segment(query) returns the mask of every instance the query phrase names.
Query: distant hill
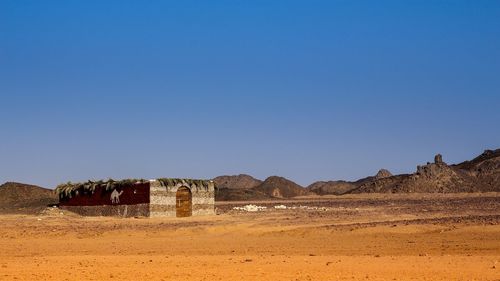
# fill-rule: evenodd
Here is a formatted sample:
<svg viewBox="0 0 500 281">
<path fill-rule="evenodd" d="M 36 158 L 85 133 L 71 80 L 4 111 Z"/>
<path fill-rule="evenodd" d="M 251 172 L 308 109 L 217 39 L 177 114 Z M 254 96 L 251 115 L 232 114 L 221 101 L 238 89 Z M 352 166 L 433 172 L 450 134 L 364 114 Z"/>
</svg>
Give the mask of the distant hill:
<svg viewBox="0 0 500 281">
<path fill-rule="evenodd" d="M 341 180 L 327 181 L 318 181 L 304 188 L 289 180 L 279 177 L 271 177 L 262 182 L 247 175 L 231 176 L 225 176 L 216 178 L 220 188 L 216 200 L 257 200 L 277 198 L 290 198 L 309 194 L 328 195 L 338 195 L 356 193 L 445 193 L 468 192 L 486 192 L 493 191 L 500 192 L 500 149 L 486 151 L 472 160 L 453 165 L 449 165 L 444 162 L 441 155 L 436 155 L 433 163 L 418 166 L 415 172 L 411 174 L 392 175 L 388 170 L 382 169 L 374 176 L 369 176 L 356 181 L 345 181 Z"/>
<path fill-rule="evenodd" d="M 362 185 L 375 180 L 393 176 L 388 170 L 382 169 L 374 176 L 371 176 L 352 182 L 340 180 L 336 181 L 319 181 L 312 184 L 307 187 L 309 191 L 319 195 L 341 195 L 349 192 L 357 188 Z"/>
<path fill-rule="evenodd" d="M 221 188 L 217 188 L 215 196 L 215 201 L 239 201 L 260 200 L 264 200 L 271 199 L 271 197 L 261 192 L 257 191 L 253 189 L 237 189 Z"/>
<path fill-rule="evenodd" d="M 239 175 L 234 175 L 230 176 L 226 175 L 217 177 L 213 179 L 217 187 L 215 197 L 217 201 L 235 201 L 258 200 L 264 200 L 270 198 L 265 194 L 252 189 L 263 182 L 260 180 L 256 179 L 249 175 L 243 174 Z"/>
<path fill-rule="evenodd" d="M 273 176 L 268 178 L 262 183 L 258 186 L 253 189 L 274 198 L 288 198 L 310 194 L 308 190 L 290 180 L 277 176 Z"/>
<path fill-rule="evenodd" d="M 220 176 L 213 179 L 218 188 L 225 189 L 223 188 L 234 189 L 250 189 L 255 187 L 261 184 L 263 182 L 260 180 L 256 179 L 249 175 L 243 174 L 239 174 L 241 175 L 227 176 Z"/>
<path fill-rule="evenodd" d="M 257 180 L 250 176 L 246 175 L 240 175 L 236 176 L 222 176 L 214 179 L 217 185 L 216 200 L 221 201 L 233 201 L 256 200 L 263 200 L 277 198 L 283 199 L 310 194 L 310 192 L 301 186 L 289 180 L 282 177 L 273 176 L 268 178 L 264 181 Z"/>
<path fill-rule="evenodd" d="M 472 160 L 463 162 L 459 164 L 453 166 L 460 169 L 472 171 L 479 171 L 481 170 L 494 171 L 499 169 L 499 165 L 500 149 L 494 150 L 485 150 L 483 153 Z"/>
<path fill-rule="evenodd" d="M 452 167 L 467 171 L 470 175 L 474 177 L 476 184 L 480 185 L 479 190 L 484 191 L 500 191 L 500 149 L 495 150 L 487 150 L 477 157 L 470 161 L 466 161 Z"/>
<path fill-rule="evenodd" d="M 340 195 L 345 193 L 357 187 L 353 182 L 339 180 L 337 181 L 319 181 L 312 184 L 307 187 L 307 190 L 316 194 L 321 195 Z"/>
<path fill-rule="evenodd" d="M 41 211 L 49 204 L 53 204 L 58 203 L 58 199 L 52 190 L 33 185 L 13 182 L 6 182 L 0 186 L 0 213 L 6 213 L 35 214 Z"/>
</svg>

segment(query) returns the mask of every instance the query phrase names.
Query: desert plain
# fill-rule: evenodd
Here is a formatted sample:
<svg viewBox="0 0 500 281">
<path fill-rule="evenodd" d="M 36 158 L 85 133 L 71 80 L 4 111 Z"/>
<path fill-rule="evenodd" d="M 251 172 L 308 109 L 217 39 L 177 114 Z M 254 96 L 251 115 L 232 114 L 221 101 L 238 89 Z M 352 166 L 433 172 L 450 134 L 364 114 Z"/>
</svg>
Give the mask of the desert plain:
<svg viewBox="0 0 500 281">
<path fill-rule="evenodd" d="M 500 193 L 476 193 L 472 194 L 368 194 L 337 196 L 307 196 L 284 201 L 220 202 L 216 204 L 217 216 L 180 218 L 131 218 L 83 217 L 55 208 L 48 208 L 39 215 L 0 215 L 0 280 L 500 280 Z M 249 204 L 267 208 L 255 212 L 235 209 Z"/>
</svg>

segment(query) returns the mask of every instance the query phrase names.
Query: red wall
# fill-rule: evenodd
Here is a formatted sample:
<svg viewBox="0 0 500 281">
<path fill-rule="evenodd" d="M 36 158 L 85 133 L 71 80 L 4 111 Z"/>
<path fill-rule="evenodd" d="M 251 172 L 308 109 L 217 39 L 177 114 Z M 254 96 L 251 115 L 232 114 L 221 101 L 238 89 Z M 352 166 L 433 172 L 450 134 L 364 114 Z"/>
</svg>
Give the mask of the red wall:
<svg viewBox="0 0 500 281">
<path fill-rule="evenodd" d="M 96 188 L 93 194 L 90 194 L 90 192 L 84 193 L 83 190 L 79 190 L 79 195 L 75 196 L 71 198 L 60 198 L 60 206 L 86 206 L 109 205 L 128 205 L 150 203 L 150 186 L 148 182 L 144 183 L 140 183 L 125 187 L 121 189 L 117 189 L 117 191 L 124 191 L 119 197 L 119 204 L 112 203 L 111 199 L 111 195 L 112 191 L 106 191 L 105 188 Z"/>
</svg>

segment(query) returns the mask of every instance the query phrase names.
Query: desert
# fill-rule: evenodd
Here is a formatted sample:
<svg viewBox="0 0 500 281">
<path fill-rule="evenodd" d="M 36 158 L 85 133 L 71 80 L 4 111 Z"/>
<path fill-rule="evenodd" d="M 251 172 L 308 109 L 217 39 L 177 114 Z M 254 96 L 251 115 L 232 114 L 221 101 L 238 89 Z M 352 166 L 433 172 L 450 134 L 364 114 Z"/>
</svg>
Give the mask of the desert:
<svg viewBox="0 0 500 281">
<path fill-rule="evenodd" d="M 222 176 L 210 181 L 217 184 L 213 211 L 207 215 L 191 215 L 187 217 L 164 217 L 129 216 L 106 213 L 91 216 L 71 211 L 84 209 L 90 206 L 73 209 L 61 204 L 56 192 L 39 186 L 10 182 L 0 185 L 0 280 L 242 280 L 384 280 L 500 280 L 500 195 L 498 183 L 500 154 L 498 150 L 487 150 L 471 160 L 452 165 L 444 163 L 441 155 L 436 155 L 434 163 L 419 166 L 414 174 L 392 175 L 387 169 L 354 182 L 341 181 L 319 182 L 305 188 L 283 177 L 272 176 L 263 181 L 247 175 Z M 75 197 L 95 195 L 77 195 L 76 191 L 105 183 L 86 182 L 66 190 Z M 107 208 L 131 207 L 134 201 L 117 203 L 111 192 L 112 203 Z M 181 185 L 187 181 L 182 179 L 164 180 Z M 135 181 L 111 181 L 115 186 Z M 110 191 L 94 191 L 109 196 Z"/>
<path fill-rule="evenodd" d="M 315 196 L 291 200 L 243 202 L 218 202 L 216 216 L 181 218 L 129 218 L 83 217 L 50 207 L 38 215 L 3 214 L 0 218 L 0 270 L 0 280 L 241 280 L 242 276 L 247 280 L 498 280 L 500 276 L 500 193 L 485 193 L 481 194 L 369 194 L 327 198 Z M 250 205 L 267 208 L 252 212 L 237 209 Z"/>
<path fill-rule="evenodd" d="M 427 280 L 500 281 L 500 1 L 398 0 L 361 1 L 357 0 L 191 1 L 151 0 L 87 1 L 0 0 L 0 281 L 75 281 L 80 280 L 181 281 L 346 281 Z"/>
</svg>

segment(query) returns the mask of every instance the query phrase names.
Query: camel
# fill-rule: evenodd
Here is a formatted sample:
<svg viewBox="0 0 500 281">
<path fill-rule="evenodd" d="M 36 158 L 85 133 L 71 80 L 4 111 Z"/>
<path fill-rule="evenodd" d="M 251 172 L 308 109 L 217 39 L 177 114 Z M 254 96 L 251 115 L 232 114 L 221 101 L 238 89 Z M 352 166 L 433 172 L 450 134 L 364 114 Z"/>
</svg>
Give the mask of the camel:
<svg viewBox="0 0 500 281">
<path fill-rule="evenodd" d="M 110 197 L 112 204 L 113 204 L 117 203 L 116 204 L 120 203 L 119 197 L 122 195 L 123 191 L 123 190 L 119 192 L 115 189 L 111 194 L 111 199 Z"/>
</svg>

